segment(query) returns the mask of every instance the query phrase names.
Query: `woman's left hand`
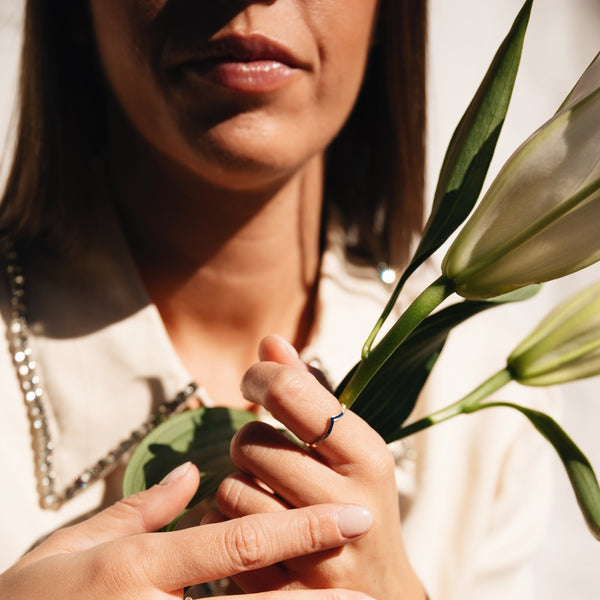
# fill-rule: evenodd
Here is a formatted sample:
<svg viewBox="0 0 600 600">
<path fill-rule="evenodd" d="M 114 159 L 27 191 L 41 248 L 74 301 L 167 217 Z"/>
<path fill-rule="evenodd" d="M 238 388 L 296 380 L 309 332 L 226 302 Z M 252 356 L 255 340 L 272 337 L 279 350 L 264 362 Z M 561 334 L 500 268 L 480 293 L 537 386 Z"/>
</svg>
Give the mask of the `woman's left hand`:
<svg viewBox="0 0 600 600">
<path fill-rule="evenodd" d="M 255 513 L 275 511 L 327 502 L 350 503 L 368 507 L 375 520 L 367 535 L 341 549 L 295 559 L 258 571 L 243 574 L 235 579 L 245 592 L 302 587 L 314 588 L 345 587 L 362 591 L 379 600 L 394 598 L 408 600 L 425 598 L 425 593 L 406 555 L 402 538 L 394 461 L 383 439 L 365 422 L 347 409 L 343 416 L 335 421 L 331 434 L 315 448 L 301 448 L 272 427 L 260 422 L 248 424 L 236 434 L 231 446 L 232 459 L 242 472 L 228 478 L 222 483 L 217 496 L 219 511 L 228 519 Z M 261 361 L 249 369 L 242 382 L 242 392 L 246 398 L 263 406 L 301 440 L 309 444 L 319 439 L 328 427 L 330 417 L 340 413 L 340 402 L 317 381 L 290 345 L 276 335 L 263 339 L 259 353 Z"/>
</svg>

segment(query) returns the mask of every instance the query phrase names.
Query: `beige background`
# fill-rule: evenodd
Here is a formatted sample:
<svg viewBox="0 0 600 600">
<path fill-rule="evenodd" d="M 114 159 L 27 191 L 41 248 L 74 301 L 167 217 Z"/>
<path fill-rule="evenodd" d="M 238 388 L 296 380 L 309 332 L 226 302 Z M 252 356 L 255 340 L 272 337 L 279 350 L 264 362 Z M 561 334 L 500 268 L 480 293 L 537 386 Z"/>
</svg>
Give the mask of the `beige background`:
<svg viewBox="0 0 600 600">
<path fill-rule="evenodd" d="M 536 0 L 514 97 L 492 169 L 494 173 L 515 147 L 554 112 L 581 72 L 600 49 L 600 2 L 596 0 Z M 500 42 L 521 5 L 521 0 L 431 0 L 430 37 L 429 176 L 429 187 L 432 191 L 447 142 Z M 557 460 L 555 508 L 545 542 L 536 560 L 538 600 L 600 600 L 600 544 L 590 536 L 583 523 L 565 475 Z M 600 425 L 600 379 L 595 379 L 561 387 L 565 399 L 561 421 L 600 473 L 600 442 L 597 430 Z M 0 141 L 5 138 L 14 96 L 22 0 L 0 0 Z M 515 342 L 548 307 L 565 294 L 591 280 L 600 278 L 600 268 L 594 267 L 560 282 L 548 285 L 538 299 L 515 311 Z"/>
</svg>

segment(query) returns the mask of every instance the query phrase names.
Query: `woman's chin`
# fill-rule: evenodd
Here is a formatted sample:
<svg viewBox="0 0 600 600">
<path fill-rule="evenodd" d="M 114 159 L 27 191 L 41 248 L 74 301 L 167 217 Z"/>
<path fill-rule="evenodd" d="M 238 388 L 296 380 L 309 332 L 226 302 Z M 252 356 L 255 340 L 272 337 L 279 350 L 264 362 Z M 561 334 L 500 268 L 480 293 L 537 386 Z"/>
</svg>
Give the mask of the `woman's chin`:
<svg viewBox="0 0 600 600">
<path fill-rule="evenodd" d="M 246 139 L 232 142 L 221 139 L 212 140 L 193 147 L 188 165 L 196 173 L 212 183 L 240 190 L 260 189 L 265 186 L 276 185 L 301 172 L 311 160 L 312 156 L 318 155 L 319 151 L 301 151 L 297 145 L 294 151 L 290 151 L 290 145 L 276 140 Z"/>
</svg>

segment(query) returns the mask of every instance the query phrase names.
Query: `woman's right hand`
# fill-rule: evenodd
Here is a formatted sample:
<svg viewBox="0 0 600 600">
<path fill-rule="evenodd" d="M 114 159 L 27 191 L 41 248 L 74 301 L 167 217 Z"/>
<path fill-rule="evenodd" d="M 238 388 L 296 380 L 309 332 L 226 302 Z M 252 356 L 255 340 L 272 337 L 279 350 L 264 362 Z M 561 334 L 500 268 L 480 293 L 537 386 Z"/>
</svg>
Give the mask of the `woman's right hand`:
<svg viewBox="0 0 600 600">
<path fill-rule="evenodd" d="M 0 576 L 0 597 L 15 600 L 45 600 L 50 597 L 65 600 L 103 599 L 118 600 L 181 600 L 184 587 L 263 567 L 280 561 L 337 547 L 360 538 L 365 532 L 357 531 L 355 519 L 364 509 L 355 506 L 326 504 L 268 514 L 258 514 L 220 523 L 205 525 L 168 533 L 154 533 L 178 515 L 193 495 L 199 483 L 199 472 L 190 462 L 172 471 L 159 485 L 126 498 L 82 523 L 59 530 Z M 247 595 L 242 599 L 278 597 L 287 600 L 365 600 L 365 594 L 344 590 L 296 590 Z"/>
</svg>

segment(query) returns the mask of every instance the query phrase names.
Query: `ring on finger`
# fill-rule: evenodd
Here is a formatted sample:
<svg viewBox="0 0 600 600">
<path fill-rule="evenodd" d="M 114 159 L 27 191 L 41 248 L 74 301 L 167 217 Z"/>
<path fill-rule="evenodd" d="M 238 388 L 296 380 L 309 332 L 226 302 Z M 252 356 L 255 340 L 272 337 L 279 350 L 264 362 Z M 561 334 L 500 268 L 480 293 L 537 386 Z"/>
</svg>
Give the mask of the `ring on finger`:
<svg viewBox="0 0 600 600">
<path fill-rule="evenodd" d="M 341 411 L 337 414 L 328 418 L 328 421 L 325 432 L 316 440 L 314 442 L 310 443 L 305 442 L 305 446 L 311 448 L 315 448 L 328 438 L 332 431 L 335 423 L 338 420 L 343 416 L 346 410 L 346 406 L 340 402 Z"/>
</svg>

